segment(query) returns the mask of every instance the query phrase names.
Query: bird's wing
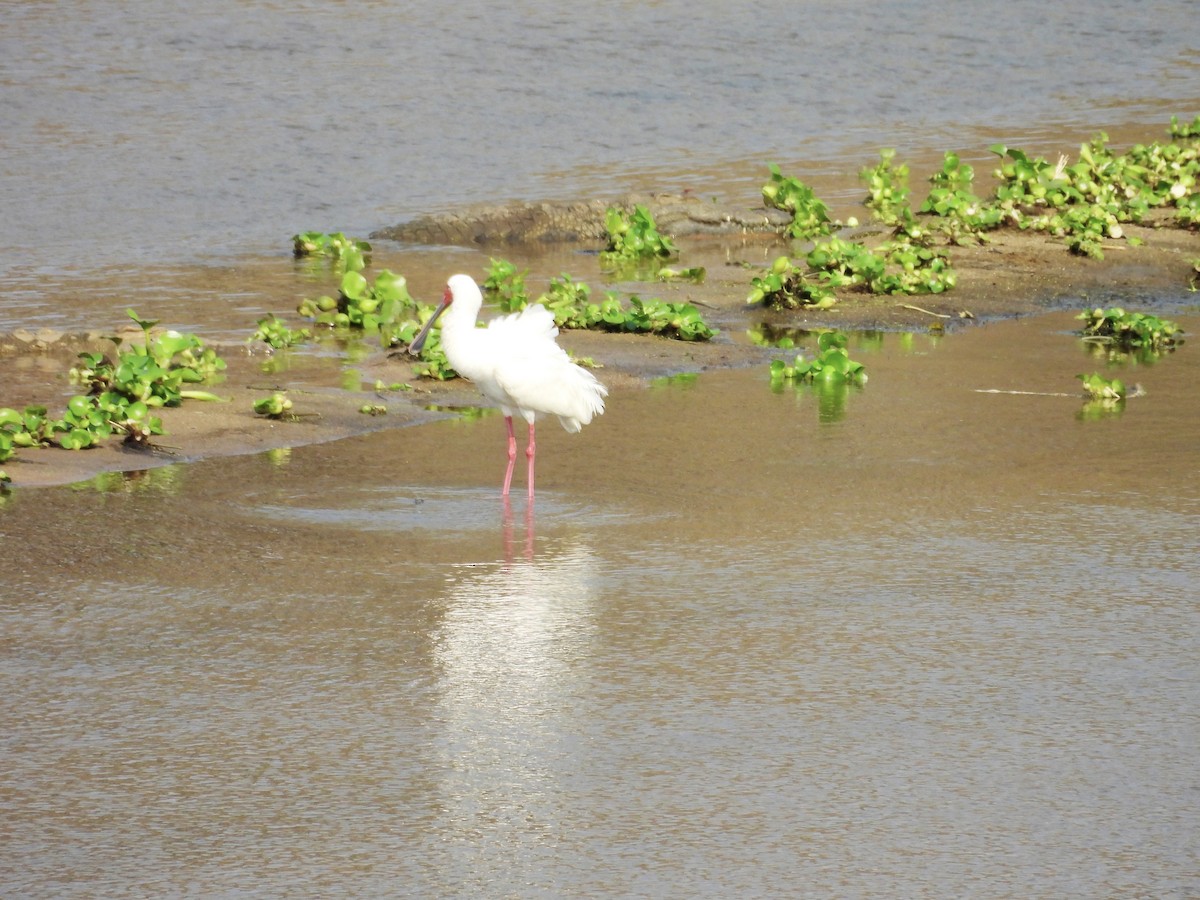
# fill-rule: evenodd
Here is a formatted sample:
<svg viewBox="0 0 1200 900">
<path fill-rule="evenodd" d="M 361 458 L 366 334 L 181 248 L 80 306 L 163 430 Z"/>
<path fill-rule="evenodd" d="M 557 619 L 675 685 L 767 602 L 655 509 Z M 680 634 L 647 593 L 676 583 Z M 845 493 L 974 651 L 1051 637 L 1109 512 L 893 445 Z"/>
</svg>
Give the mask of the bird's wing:
<svg viewBox="0 0 1200 900">
<path fill-rule="evenodd" d="M 571 362 L 564 350 L 548 340 L 536 346 L 526 346 L 523 353 L 507 357 L 495 372 L 496 381 L 528 421 L 538 413 L 557 416 L 568 431 L 574 432 L 604 410 L 604 400 L 607 390 L 592 373 Z"/>
<path fill-rule="evenodd" d="M 552 341 L 558 332 L 552 313 L 541 304 L 532 304 L 517 313 L 492 319 L 488 324 L 488 330 L 496 332 L 497 338 L 511 344 L 519 340 L 541 338 Z"/>
</svg>

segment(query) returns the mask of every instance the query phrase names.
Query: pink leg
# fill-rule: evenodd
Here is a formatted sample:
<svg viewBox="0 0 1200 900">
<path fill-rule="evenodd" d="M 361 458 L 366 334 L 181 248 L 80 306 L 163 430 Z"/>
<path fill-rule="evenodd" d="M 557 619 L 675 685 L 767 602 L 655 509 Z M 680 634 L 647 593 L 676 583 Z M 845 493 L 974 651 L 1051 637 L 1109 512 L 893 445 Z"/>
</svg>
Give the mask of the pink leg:
<svg viewBox="0 0 1200 900">
<path fill-rule="evenodd" d="M 506 416 L 505 419 L 507 430 L 507 455 L 508 461 L 505 478 L 503 486 L 502 495 L 507 498 L 509 496 L 511 480 L 513 473 L 516 454 L 516 443 L 512 420 L 511 416 Z"/>
<path fill-rule="evenodd" d="M 528 460 L 528 473 L 527 477 L 528 489 L 528 497 L 531 502 L 534 497 L 534 480 L 535 458 L 536 447 L 535 440 L 535 428 L 533 423 L 529 423 L 528 443 L 526 453 Z"/>
</svg>

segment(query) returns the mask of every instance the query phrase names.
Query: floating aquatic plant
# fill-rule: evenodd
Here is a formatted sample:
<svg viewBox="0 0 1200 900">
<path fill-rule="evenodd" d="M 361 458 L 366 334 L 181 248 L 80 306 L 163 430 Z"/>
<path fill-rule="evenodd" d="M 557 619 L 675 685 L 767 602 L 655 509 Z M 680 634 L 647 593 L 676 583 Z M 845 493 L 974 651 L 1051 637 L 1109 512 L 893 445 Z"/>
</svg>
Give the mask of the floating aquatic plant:
<svg viewBox="0 0 1200 900">
<path fill-rule="evenodd" d="M 647 259 L 664 259 L 676 255 L 677 250 L 671 239 L 658 231 L 654 218 L 646 206 L 638 204 L 630 214 L 617 207 L 611 207 L 606 210 L 605 223 L 608 239 L 606 248 L 600 256 L 607 263 L 616 263 Z"/>
<path fill-rule="evenodd" d="M 29 405 L 22 411 L 0 408 L 0 463 L 12 457 L 19 449 L 55 446 L 72 451 L 97 446 L 111 436 L 122 435 L 125 445 L 137 448 L 153 448 L 150 438 L 164 433 L 161 420 L 150 411 L 154 408 L 179 405 L 185 399 L 218 400 L 212 393 L 183 386 L 207 381 L 225 368 L 225 362 L 194 335 L 168 331 L 151 338 L 151 329 L 158 323 L 140 318 L 131 308 L 127 314 L 143 329 L 143 342 L 118 353 L 115 361 L 103 353 L 87 352 L 79 354 L 77 365 L 70 370 L 69 378 L 86 392 L 70 397 L 61 418 L 50 418 L 47 406 Z M 120 348 L 119 337 L 112 340 Z"/>
<path fill-rule="evenodd" d="M 1123 349 L 1147 348 L 1157 350 L 1171 348 L 1183 342 L 1183 330 L 1174 322 L 1153 315 L 1127 311 L 1120 307 L 1103 308 L 1097 307 L 1079 314 L 1076 318 L 1085 323 L 1081 332 L 1085 339 L 1114 344 Z"/>
<path fill-rule="evenodd" d="M 482 286 L 485 295 L 495 299 L 503 312 L 516 312 L 525 307 L 530 301 L 525 283 L 526 270 L 518 270 L 514 264 L 502 258 L 490 258 L 489 273 Z"/>
<path fill-rule="evenodd" d="M 414 312 L 417 305 L 407 290 L 407 280 L 402 276 L 384 268 L 371 283 L 359 271 L 348 271 L 341 277 L 339 297 L 323 296 L 302 301 L 298 308 L 300 315 L 313 319 L 316 324 L 337 328 L 357 328 L 373 334 L 396 324 L 403 314 Z"/>
<path fill-rule="evenodd" d="M 608 291 L 600 302 L 593 302 L 591 288 L 584 282 L 576 280 L 565 273 L 551 281 L 546 291 L 535 301 L 547 307 L 559 328 L 655 334 L 687 341 L 699 341 L 711 339 L 717 332 L 705 322 L 699 310 L 693 304 L 668 302 L 658 299 L 644 299 L 632 294 L 625 303 L 616 292 Z M 523 284 L 523 278 L 518 282 L 515 277 L 515 269 L 502 261 L 492 260 L 493 292 L 505 312 L 516 312 L 526 307 L 530 301 Z"/>
<path fill-rule="evenodd" d="M 306 342 L 311 339 L 312 335 L 308 329 L 292 329 L 274 314 L 268 316 L 258 320 L 256 330 L 247 340 L 251 342 L 256 341 L 262 341 L 275 350 L 289 348 Z"/>
<path fill-rule="evenodd" d="M 840 289 L 858 289 L 887 294 L 905 294 L 940 293 L 953 287 L 958 280 L 946 254 L 939 250 L 907 240 L 892 240 L 874 251 L 859 243 L 834 237 L 826 241 L 817 243 L 805 258 L 803 268 L 785 256 L 777 258 L 766 272 L 752 279 L 747 302 L 753 305 L 762 303 L 779 309 L 806 307 L 826 310 L 836 303 L 836 291 Z"/>
<path fill-rule="evenodd" d="M 296 258 L 315 257 L 326 257 L 346 271 L 360 271 L 367 265 L 371 248 L 368 242 L 349 238 L 340 232 L 330 234 L 316 231 L 307 231 L 292 236 L 293 251 Z"/>
<path fill-rule="evenodd" d="M 828 206 L 818 198 L 811 187 L 798 179 L 783 175 L 778 165 L 770 163 L 771 180 L 762 187 L 762 195 L 766 205 L 792 213 L 793 219 L 784 231 L 790 238 L 805 239 L 833 233 L 840 225 L 828 216 Z"/>
<path fill-rule="evenodd" d="M 845 348 L 848 342 L 847 335 L 838 331 L 827 331 L 818 336 L 818 352 L 813 358 L 807 359 L 799 353 L 791 363 L 781 359 L 773 360 L 770 365 L 770 375 L 773 383 L 791 382 L 834 382 L 865 383 L 867 376 L 863 364 L 851 360 Z"/>
<path fill-rule="evenodd" d="M 905 164 L 894 165 L 895 148 L 884 148 L 879 151 L 880 161 L 876 166 L 861 169 L 859 178 L 868 186 L 868 194 L 864 202 L 867 207 L 871 209 L 877 219 L 885 224 L 895 224 L 904 210 L 908 208 L 909 189 L 908 185 L 909 169 Z"/>
<path fill-rule="evenodd" d="M 283 419 L 293 416 L 293 401 L 287 396 L 286 391 L 275 391 L 269 396 L 255 400 L 253 404 L 254 412 L 261 416 L 274 419 Z"/>
<path fill-rule="evenodd" d="M 836 296 L 830 287 L 811 278 L 803 267 L 796 266 L 788 256 L 779 256 L 766 271 L 751 279 L 751 290 L 746 302 L 751 305 L 761 304 L 780 309 L 793 309 L 803 307 L 826 309 L 836 304 Z"/>
<path fill-rule="evenodd" d="M 661 267 L 656 274 L 656 280 L 661 282 L 688 281 L 698 284 L 703 283 L 707 274 L 706 268 L 702 266 L 679 269 L 671 267 Z"/>
</svg>

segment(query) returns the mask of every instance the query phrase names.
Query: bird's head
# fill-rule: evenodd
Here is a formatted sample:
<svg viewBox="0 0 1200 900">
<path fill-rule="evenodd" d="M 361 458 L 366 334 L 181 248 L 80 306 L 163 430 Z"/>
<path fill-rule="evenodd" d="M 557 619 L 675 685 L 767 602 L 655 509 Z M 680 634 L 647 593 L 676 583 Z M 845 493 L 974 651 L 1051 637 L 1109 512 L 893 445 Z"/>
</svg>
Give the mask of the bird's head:
<svg viewBox="0 0 1200 900">
<path fill-rule="evenodd" d="M 480 297 L 479 288 L 471 276 L 464 274 L 456 274 L 449 279 L 444 290 L 442 301 L 429 319 L 408 347 L 408 352 L 414 355 L 418 354 L 423 347 L 434 324 L 441 314 L 452 304 L 455 299 L 468 299 L 472 297 Z"/>
</svg>

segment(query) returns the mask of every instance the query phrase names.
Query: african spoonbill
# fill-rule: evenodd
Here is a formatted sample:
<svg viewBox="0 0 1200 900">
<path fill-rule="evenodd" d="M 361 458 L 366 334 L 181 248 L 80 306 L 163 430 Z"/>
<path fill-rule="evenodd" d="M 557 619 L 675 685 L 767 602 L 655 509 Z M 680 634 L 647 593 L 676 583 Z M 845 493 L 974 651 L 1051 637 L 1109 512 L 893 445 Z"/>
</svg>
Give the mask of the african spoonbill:
<svg viewBox="0 0 1200 900">
<path fill-rule="evenodd" d="M 499 406 L 505 418 L 508 438 L 508 461 L 502 495 L 508 498 L 516 455 L 513 415 L 518 415 L 528 423 L 528 497 L 534 499 L 535 421 L 543 415 L 556 415 L 565 430 L 575 434 L 595 416 L 603 413 L 607 389 L 588 371 L 573 362 L 555 340 L 558 331 L 552 314 L 541 304 L 531 305 L 517 313 L 492 319 L 484 329 L 475 325 L 483 300 L 481 290 L 471 276 L 459 273 L 449 278 L 441 303 L 410 345 L 410 353 L 420 352 L 435 321 L 445 312 L 440 341 L 450 364 L 459 374 L 473 382 L 483 395 Z"/>
</svg>

